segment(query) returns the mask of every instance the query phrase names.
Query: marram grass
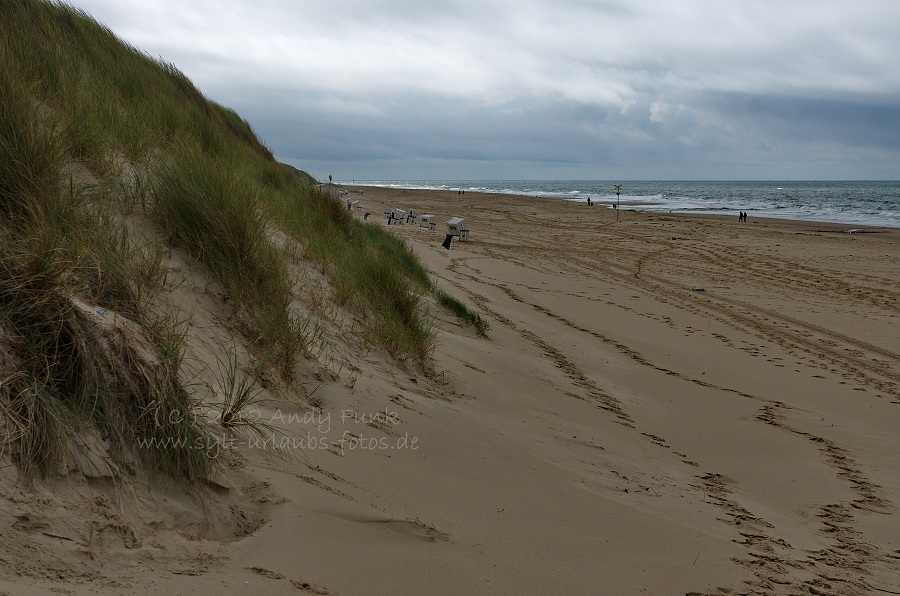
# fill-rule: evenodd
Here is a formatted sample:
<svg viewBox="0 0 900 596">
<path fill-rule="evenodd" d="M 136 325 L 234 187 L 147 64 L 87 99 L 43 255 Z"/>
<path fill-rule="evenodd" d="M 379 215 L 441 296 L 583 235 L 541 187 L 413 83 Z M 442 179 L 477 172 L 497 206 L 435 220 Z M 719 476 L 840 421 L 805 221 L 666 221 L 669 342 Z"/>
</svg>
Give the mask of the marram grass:
<svg viewBox="0 0 900 596">
<path fill-rule="evenodd" d="M 0 449 L 29 474 L 56 474 L 70 467 L 81 436 L 97 436 L 110 448 L 109 461 L 123 474 L 141 467 L 195 482 L 205 477 L 214 462 L 203 448 L 211 428 L 193 412 L 199 404 L 179 381 L 186 321 L 180 321 L 159 305 L 167 246 L 153 234 L 136 236 L 127 222 L 134 216 L 155 222 L 169 243 L 185 248 L 215 277 L 239 312 L 240 329 L 251 346 L 259 367 L 275 369 L 288 383 L 299 360 L 322 335 L 318 323 L 291 310 L 295 295 L 304 291 L 291 276 L 293 252 L 271 242 L 275 230 L 286 231 L 329 276 L 337 300 L 360 315 L 363 340 L 426 367 L 434 346 L 434 334 L 421 298 L 430 288 L 425 270 L 405 244 L 380 228 L 353 219 L 335 199 L 318 191 L 307 176 L 279 163 L 237 113 L 204 97 L 180 70 L 124 43 L 84 13 L 59 2 L 39 0 L 0 0 Z M 117 315 L 112 326 L 104 315 Z"/>
</svg>

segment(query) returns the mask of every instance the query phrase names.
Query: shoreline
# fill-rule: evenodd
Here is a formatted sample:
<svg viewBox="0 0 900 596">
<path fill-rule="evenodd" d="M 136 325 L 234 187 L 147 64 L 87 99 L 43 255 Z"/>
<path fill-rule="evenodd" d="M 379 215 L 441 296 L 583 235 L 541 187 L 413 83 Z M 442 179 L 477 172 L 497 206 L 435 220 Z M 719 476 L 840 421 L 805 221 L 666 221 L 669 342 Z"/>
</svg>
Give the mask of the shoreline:
<svg viewBox="0 0 900 596">
<path fill-rule="evenodd" d="M 856 237 L 877 237 L 894 242 L 900 241 L 900 227 L 848 224 L 814 220 L 785 219 L 750 215 L 748 222 L 737 223 L 737 215 L 651 211 L 644 211 L 633 207 L 637 205 L 621 202 L 622 211 L 650 218 L 661 217 L 682 218 L 686 220 L 731 222 L 739 226 L 752 226 L 767 227 L 800 232 L 817 233 L 844 233 L 848 230 L 863 230 L 863 233 L 853 233 L 847 234 Z M 376 189 L 374 193 L 380 201 L 385 197 L 395 197 L 399 200 L 411 201 L 416 195 L 442 197 L 447 200 L 459 199 L 463 200 L 474 197 L 489 197 L 494 200 L 521 201 L 525 199 L 535 202 L 545 202 L 553 206 L 563 204 L 568 205 L 572 208 L 596 209 L 614 214 L 616 210 L 608 202 L 594 202 L 593 207 L 587 207 L 583 202 L 570 199 L 509 193 L 470 191 L 460 196 L 455 190 L 421 189 L 401 189 L 389 187 L 358 185 L 335 185 L 348 191 L 347 198 L 359 198 L 358 191 L 362 191 L 364 195 L 367 190 Z M 483 207 L 489 208 L 491 203 L 483 203 Z"/>
<path fill-rule="evenodd" d="M 592 197 L 595 205 L 613 207 L 616 203 L 615 197 L 603 196 L 603 198 L 595 198 L 593 193 L 571 196 L 567 194 L 552 195 L 524 193 L 505 191 L 466 189 L 466 193 L 488 197 L 511 196 L 527 199 L 535 199 L 585 203 L 587 194 Z M 843 226 L 849 228 L 873 228 L 900 229 L 900 221 L 884 224 L 847 222 L 818 219 L 814 217 L 800 219 L 774 216 L 770 212 L 763 215 L 754 215 L 753 207 L 734 207 L 734 211 L 748 211 L 753 218 L 761 220 L 795 221 Z M 663 205 L 665 202 L 629 200 L 625 199 L 620 202 L 621 207 L 650 214 L 663 213 L 672 215 L 710 217 L 730 217 L 731 211 L 715 210 L 709 212 L 646 210 L 640 207 L 652 205 Z M 457 193 L 458 189 L 401 187 L 335 183 L 341 186 L 360 188 L 378 188 L 402 191 L 439 192 Z M 803 181 L 762 181 L 765 182 L 790 184 Z M 896 181 L 860 181 L 882 184 L 894 183 Z M 823 184 L 827 184 L 831 181 L 824 181 Z M 816 184 L 813 180 L 808 184 Z M 895 183 L 900 187 L 900 181 Z M 723 181 L 711 181 L 715 183 Z"/>
</svg>

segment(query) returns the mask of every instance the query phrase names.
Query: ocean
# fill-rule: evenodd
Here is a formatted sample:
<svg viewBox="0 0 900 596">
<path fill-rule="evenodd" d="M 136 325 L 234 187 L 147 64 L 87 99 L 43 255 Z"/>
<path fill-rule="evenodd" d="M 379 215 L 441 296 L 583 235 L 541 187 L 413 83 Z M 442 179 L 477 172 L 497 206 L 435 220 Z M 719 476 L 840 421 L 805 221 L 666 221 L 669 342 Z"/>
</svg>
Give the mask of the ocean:
<svg viewBox="0 0 900 596">
<path fill-rule="evenodd" d="M 354 180 L 351 184 L 411 189 L 459 190 L 487 193 L 503 193 L 554 198 L 575 201 L 588 201 L 610 205 L 616 202 L 615 185 L 622 184 L 620 200 L 624 208 L 653 212 L 737 215 L 739 211 L 746 211 L 750 216 L 884 227 L 900 228 L 900 181 L 649 181 L 511 180 L 482 181 L 464 180 Z"/>
</svg>

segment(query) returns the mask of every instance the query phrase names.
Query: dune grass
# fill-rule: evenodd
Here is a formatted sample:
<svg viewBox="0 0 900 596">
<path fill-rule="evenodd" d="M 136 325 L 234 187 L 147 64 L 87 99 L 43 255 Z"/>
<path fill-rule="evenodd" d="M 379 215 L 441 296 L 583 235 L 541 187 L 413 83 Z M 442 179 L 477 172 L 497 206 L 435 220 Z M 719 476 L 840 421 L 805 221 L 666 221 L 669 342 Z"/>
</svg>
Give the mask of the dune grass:
<svg viewBox="0 0 900 596">
<path fill-rule="evenodd" d="M 66 260 L 76 256 L 55 251 L 42 253 L 25 243 L 6 240 L 0 248 L 0 319 L 7 351 L 0 387 L 0 402 L 12 431 L 5 443 L 15 441 L 17 461 L 25 472 L 56 473 L 71 461 L 71 439 L 80 431 L 95 429 L 116 449 L 150 468 L 193 480 L 205 476 L 208 464 L 194 446 L 203 443 L 204 429 L 193 420 L 196 405 L 176 376 L 182 353 L 174 330 L 158 325 L 147 325 L 175 345 L 167 353 L 152 343 L 139 325 L 124 317 L 111 324 L 106 321 L 114 314 L 71 295 L 83 280 L 65 275 L 71 264 Z"/>
<path fill-rule="evenodd" d="M 439 304 L 451 312 L 455 314 L 462 320 L 474 326 L 481 336 L 486 337 L 490 330 L 490 323 L 479 313 L 471 309 L 461 301 L 438 287 L 434 287 L 433 293 Z"/>
<path fill-rule="evenodd" d="M 212 156 L 195 144 L 185 143 L 173 149 L 158 172 L 157 184 L 153 192 L 157 219 L 173 240 L 184 246 L 213 273 L 236 303 L 246 325 L 245 331 L 256 346 L 265 364 L 274 366 L 289 380 L 294 362 L 311 342 L 307 321 L 291 313 L 292 282 L 288 273 L 288 256 L 274 245 L 269 236 L 270 218 L 260 200 L 260 193 L 249 172 L 245 171 L 238 156 L 223 154 Z"/>
<path fill-rule="evenodd" d="M 221 283 L 260 368 L 273 368 L 288 382 L 298 361 L 320 334 L 317 324 L 295 312 L 296 296 L 303 291 L 292 276 L 291 253 L 271 240 L 278 229 L 288 233 L 329 276 L 337 299 L 363 319 L 362 338 L 402 359 L 426 366 L 435 341 L 421 298 L 429 290 L 427 274 L 406 245 L 382 229 L 354 220 L 337 200 L 318 191 L 309 176 L 277 162 L 246 121 L 230 109 L 206 99 L 176 66 L 157 60 L 124 43 L 84 13 L 59 2 L 40 0 L 0 0 L 0 335 L 0 451 L 8 450 L 25 473 L 54 474 L 71 464 L 78 436 L 97 434 L 110 446 L 110 457 L 123 471 L 142 467 L 197 482 L 214 463 L 205 449 L 211 428 L 193 413 L 199 405 L 178 379 L 186 324 L 159 305 L 167 246 L 133 231 L 128 222 L 132 214 L 155 222 L 170 244 L 183 247 Z"/>
<path fill-rule="evenodd" d="M 147 318 L 144 302 L 160 268 L 157 259 L 143 251 L 83 187 L 65 176 L 66 148 L 64 136 L 55 132 L 32 95 L 33 88 L 7 76 L 0 79 L 0 208 L 5 216 L 0 243 L 0 325 L 4 338 L 3 371 L 0 380 L 0 405 L 7 421 L 3 446 L 11 446 L 17 463 L 26 474 L 63 472 L 72 459 L 72 438 L 81 431 L 97 430 L 117 449 L 150 468 L 193 480 L 204 476 L 210 462 L 192 446 L 203 438 L 204 429 L 192 422 L 193 401 L 177 380 L 177 358 L 167 359 L 146 340 L 137 324 L 107 329 L 101 321 L 101 310 L 95 312 L 81 296 L 137 319 Z M 135 442 L 141 440 L 147 444 L 139 448 Z"/>
<path fill-rule="evenodd" d="M 296 195 L 272 189 L 270 202 L 279 225 L 303 244 L 309 257 L 319 263 L 332 280 L 335 300 L 359 311 L 364 317 L 363 337 L 370 344 L 384 348 L 399 359 L 410 359 L 418 365 L 426 365 L 434 348 L 435 336 L 420 300 L 428 287 L 428 273 L 405 242 L 378 226 L 356 220 L 337 199 L 314 188 L 307 188 L 307 200 L 298 201 Z"/>
</svg>

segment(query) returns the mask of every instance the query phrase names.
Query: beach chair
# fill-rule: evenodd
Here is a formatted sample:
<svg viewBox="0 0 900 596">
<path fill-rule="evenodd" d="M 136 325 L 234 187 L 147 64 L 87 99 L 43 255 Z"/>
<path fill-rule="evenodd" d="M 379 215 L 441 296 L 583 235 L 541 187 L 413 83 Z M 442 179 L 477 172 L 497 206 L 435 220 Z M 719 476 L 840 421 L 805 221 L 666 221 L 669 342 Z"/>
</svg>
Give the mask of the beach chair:
<svg viewBox="0 0 900 596">
<path fill-rule="evenodd" d="M 458 236 L 460 241 L 469 241 L 469 232 L 464 218 L 454 217 L 447 221 L 447 232 L 448 236 Z"/>
<path fill-rule="evenodd" d="M 429 214 L 423 214 L 420 218 L 420 228 L 426 229 L 433 232 L 436 228 L 435 215 Z"/>
</svg>

